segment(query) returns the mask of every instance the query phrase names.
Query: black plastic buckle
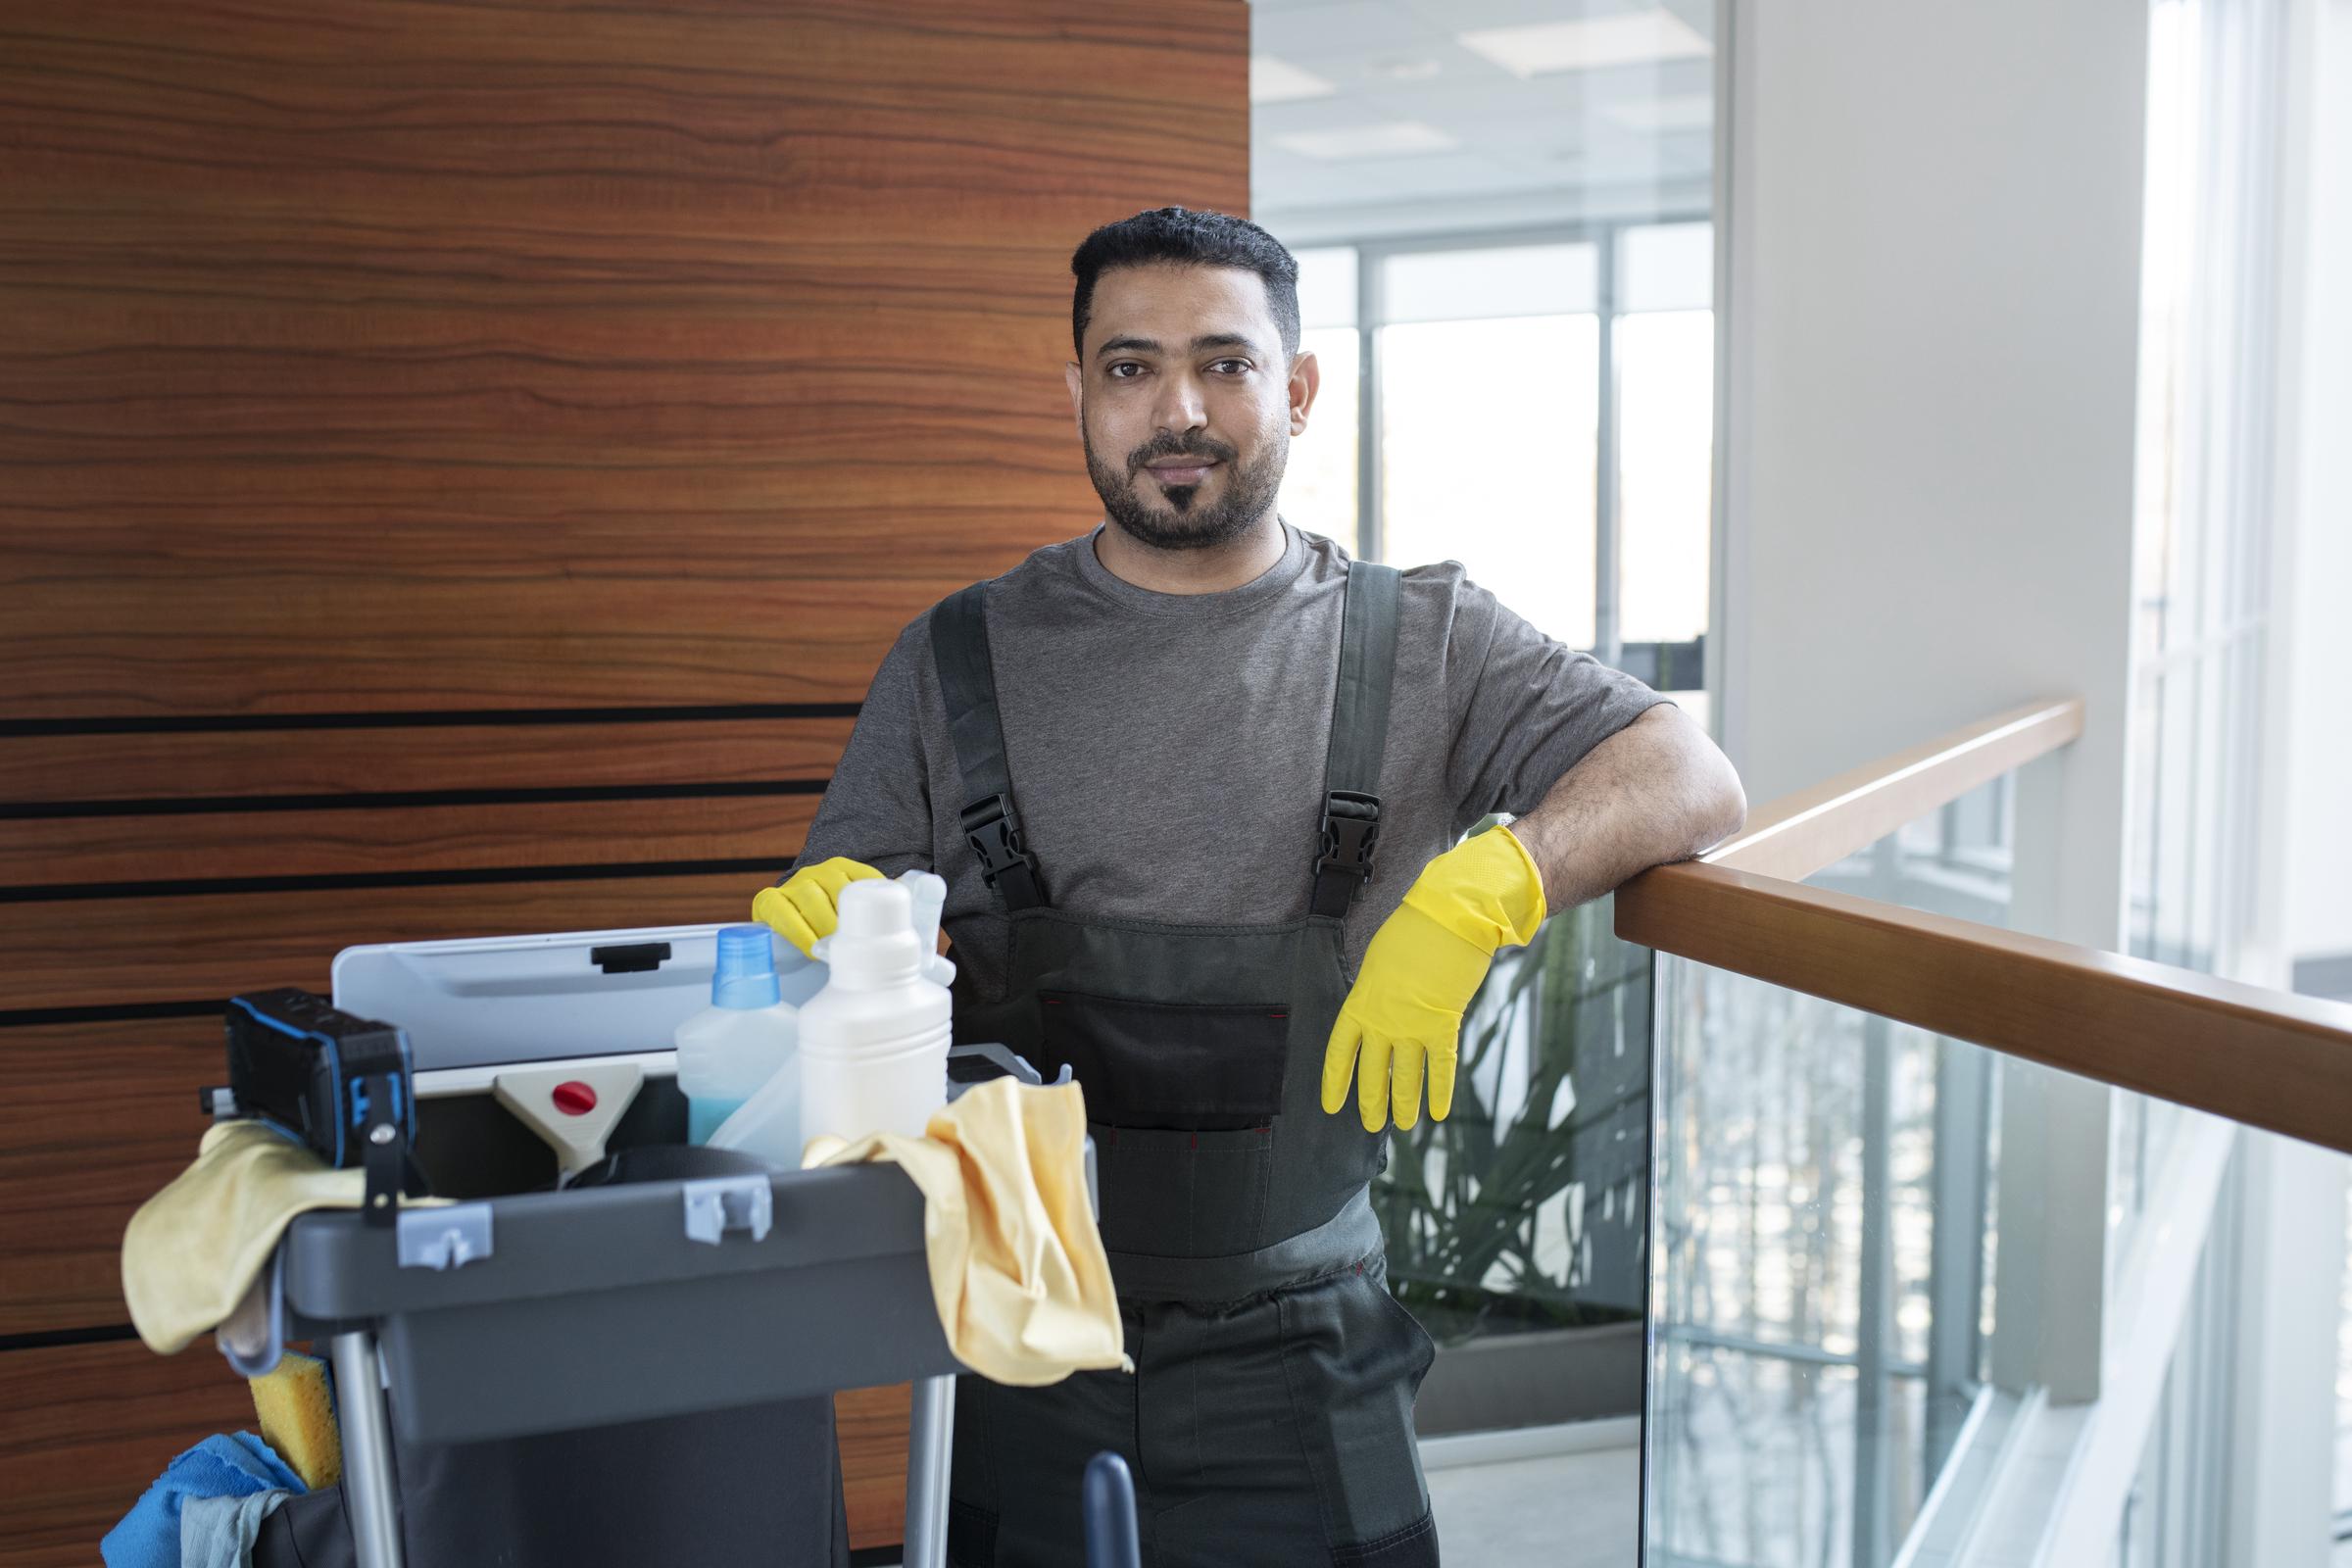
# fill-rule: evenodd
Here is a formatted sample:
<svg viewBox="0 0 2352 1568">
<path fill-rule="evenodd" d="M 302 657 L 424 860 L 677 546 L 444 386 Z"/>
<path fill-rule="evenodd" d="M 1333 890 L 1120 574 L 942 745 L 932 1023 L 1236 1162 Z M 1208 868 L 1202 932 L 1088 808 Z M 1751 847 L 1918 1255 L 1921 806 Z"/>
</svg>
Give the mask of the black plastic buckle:
<svg viewBox="0 0 2352 1568">
<path fill-rule="evenodd" d="M 960 815 L 961 824 L 980 862 L 985 882 L 1015 907 L 1042 902 L 1035 858 L 1025 849 L 1019 818 L 1009 795 L 999 794 L 965 806 Z"/>
<path fill-rule="evenodd" d="M 1322 820 L 1321 855 L 1317 862 L 1317 875 L 1336 874 L 1353 877 L 1359 885 L 1368 878 L 1379 832 L 1380 800 L 1375 796 L 1347 791 L 1332 791 L 1328 796 Z"/>
</svg>

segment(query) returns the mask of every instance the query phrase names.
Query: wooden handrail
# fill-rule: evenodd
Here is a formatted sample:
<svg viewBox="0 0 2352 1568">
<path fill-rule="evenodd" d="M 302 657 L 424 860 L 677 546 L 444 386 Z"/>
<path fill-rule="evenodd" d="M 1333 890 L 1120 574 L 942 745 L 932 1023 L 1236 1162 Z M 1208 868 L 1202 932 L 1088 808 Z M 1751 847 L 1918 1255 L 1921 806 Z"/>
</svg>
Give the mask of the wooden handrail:
<svg viewBox="0 0 2352 1568">
<path fill-rule="evenodd" d="M 1627 941 L 2342 1152 L 2352 1152 L 2352 1005 L 2267 990 L 2187 970 L 1808 886 L 1798 880 L 2082 733 L 2082 704 L 2070 698 L 2027 705 L 1762 807 L 1746 831 L 1699 859 L 1654 868 L 1617 890 L 1614 929 Z"/>
<path fill-rule="evenodd" d="M 1647 872 L 1618 892 L 1616 930 L 1623 939 L 1773 984 L 2343 1152 L 2352 1153 L 2352 1005 L 2271 991 L 2186 970 L 1712 864 L 1686 862 Z"/>
<path fill-rule="evenodd" d="M 1709 863 L 1793 880 L 1808 876 L 2003 774 L 2079 738 L 2083 726 L 2083 703 L 2077 697 L 2031 703 L 1774 801 L 1752 812 L 1745 830 L 1701 858 Z"/>
</svg>

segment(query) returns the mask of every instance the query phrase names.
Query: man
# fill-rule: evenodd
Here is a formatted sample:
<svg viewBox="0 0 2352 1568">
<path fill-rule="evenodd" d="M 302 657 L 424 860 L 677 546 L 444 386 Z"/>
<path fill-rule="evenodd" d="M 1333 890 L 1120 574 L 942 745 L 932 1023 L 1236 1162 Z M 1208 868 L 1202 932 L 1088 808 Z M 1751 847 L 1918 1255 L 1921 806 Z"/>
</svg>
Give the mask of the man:
<svg viewBox="0 0 2352 1568">
<path fill-rule="evenodd" d="M 966 1568 L 1079 1562 L 1079 1477 L 1093 1452 L 1117 1448 L 1134 1468 L 1147 1560 L 1159 1565 L 1323 1564 L 1396 1568 L 1439 1561 L 1410 1413 L 1432 1345 L 1391 1296 L 1366 1184 L 1385 1159 L 1384 1126 L 1448 1112 L 1461 1015 L 1499 946 L 1529 941 L 1542 919 L 1726 837 L 1745 812 L 1735 772 L 1692 722 L 1639 683 L 1545 639 L 1448 564 L 1396 573 L 1286 525 L 1273 508 L 1291 438 L 1305 430 L 1319 381 L 1314 356 L 1300 352 L 1294 260 L 1252 223 L 1169 208 L 1100 228 L 1077 249 L 1069 394 L 1105 524 L 944 602 L 906 629 L 882 664 L 794 874 L 754 909 L 804 948 L 829 929 L 846 881 L 923 865 L 948 877 L 959 1039 L 1005 1041 L 1048 1073 L 1074 1068 L 1098 1147 L 1102 1221 L 1136 1373 L 1083 1373 L 1048 1390 L 1009 1390 L 967 1378 L 957 1393 L 950 1557 Z M 1521 812 L 1511 825 L 1457 842 L 1484 815 Z"/>
</svg>

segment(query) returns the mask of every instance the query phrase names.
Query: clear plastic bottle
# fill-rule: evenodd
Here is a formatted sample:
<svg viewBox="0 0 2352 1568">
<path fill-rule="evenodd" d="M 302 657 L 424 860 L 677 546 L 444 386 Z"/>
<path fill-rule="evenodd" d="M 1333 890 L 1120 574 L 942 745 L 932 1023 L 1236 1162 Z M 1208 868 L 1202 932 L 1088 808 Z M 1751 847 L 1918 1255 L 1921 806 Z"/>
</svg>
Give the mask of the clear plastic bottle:
<svg viewBox="0 0 2352 1568">
<path fill-rule="evenodd" d="M 852 1140 L 876 1131 L 919 1136 L 946 1100 L 947 1061 L 952 1033 L 950 993 L 935 976 L 948 969 L 916 928 L 914 895 L 906 880 L 852 882 L 839 896 L 839 923 L 826 952 L 828 983 L 801 1008 L 800 1064 L 803 1137 L 831 1134 Z"/>
<path fill-rule="evenodd" d="M 677 1084 L 689 1102 L 689 1142 L 706 1144 L 727 1118 L 768 1081 L 791 1067 L 798 1038 L 798 1010 L 781 1000 L 770 931 L 763 924 L 723 927 L 718 933 L 711 1005 L 689 1018 L 676 1029 Z"/>
</svg>

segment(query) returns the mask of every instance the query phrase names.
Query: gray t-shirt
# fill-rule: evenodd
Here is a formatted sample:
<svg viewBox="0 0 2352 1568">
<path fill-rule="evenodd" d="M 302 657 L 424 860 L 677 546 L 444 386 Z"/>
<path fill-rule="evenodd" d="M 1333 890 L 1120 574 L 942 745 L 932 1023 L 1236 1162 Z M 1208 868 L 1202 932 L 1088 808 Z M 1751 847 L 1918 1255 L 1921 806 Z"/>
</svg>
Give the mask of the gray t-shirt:
<svg viewBox="0 0 2352 1568">
<path fill-rule="evenodd" d="M 1051 904 L 1078 915 L 1182 924 L 1265 924 L 1304 917 L 1313 881 L 1348 556 L 1336 543 L 1287 526 L 1283 558 L 1253 582 L 1222 593 L 1170 596 L 1116 578 L 1096 557 L 1092 534 L 1043 548 L 989 585 L 987 622 L 1014 799 Z M 1374 873 L 1347 920 L 1348 968 L 1424 866 L 1489 812 L 1526 813 L 1591 749 L 1664 699 L 1637 680 L 1544 636 L 1448 563 L 1404 570 Z M 807 839 L 800 864 L 845 855 L 894 875 L 912 866 L 936 870 L 949 881 L 944 922 L 959 964 L 986 998 L 1003 995 L 1009 928 L 958 825 L 966 794 L 948 730 L 925 614 L 904 630 L 882 664 Z"/>
</svg>

